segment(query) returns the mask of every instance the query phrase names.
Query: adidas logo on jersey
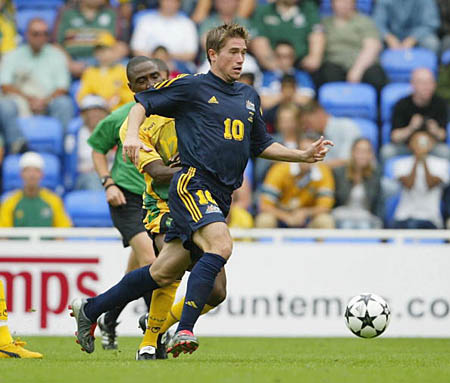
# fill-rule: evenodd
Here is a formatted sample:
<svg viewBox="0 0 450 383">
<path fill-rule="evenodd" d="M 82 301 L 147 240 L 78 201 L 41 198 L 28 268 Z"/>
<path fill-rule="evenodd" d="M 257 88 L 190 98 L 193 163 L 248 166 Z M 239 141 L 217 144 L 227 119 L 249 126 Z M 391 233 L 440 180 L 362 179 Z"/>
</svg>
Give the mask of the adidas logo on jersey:
<svg viewBox="0 0 450 383">
<path fill-rule="evenodd" d="M 187 301 L 185 304 L 196 309 L 198 309 L 197 305 L 196 305 L 195 301 Z"/>
<path fill-rule="evenodd" d="M 213 104 L 219 104 L 219 103 L 215 96 L 213 96 L 209 99 L 208 103 Z"/>
</svg>

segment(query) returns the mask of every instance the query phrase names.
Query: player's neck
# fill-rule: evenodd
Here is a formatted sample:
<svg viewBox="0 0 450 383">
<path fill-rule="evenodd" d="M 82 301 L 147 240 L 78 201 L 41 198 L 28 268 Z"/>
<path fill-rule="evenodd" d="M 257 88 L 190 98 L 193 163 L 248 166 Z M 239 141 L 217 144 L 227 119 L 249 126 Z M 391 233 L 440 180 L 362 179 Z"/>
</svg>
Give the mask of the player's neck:
<svg viewBox="0 0 450 383">
<path fill-rule="evenodd" d="M 215 68 L 211 68 L 211 73 L 215 76 L 227 83 L 230 84 L 232 84 L 235 80 L 228 78 L 222 73 L 216 69 Z"/>
</svg>

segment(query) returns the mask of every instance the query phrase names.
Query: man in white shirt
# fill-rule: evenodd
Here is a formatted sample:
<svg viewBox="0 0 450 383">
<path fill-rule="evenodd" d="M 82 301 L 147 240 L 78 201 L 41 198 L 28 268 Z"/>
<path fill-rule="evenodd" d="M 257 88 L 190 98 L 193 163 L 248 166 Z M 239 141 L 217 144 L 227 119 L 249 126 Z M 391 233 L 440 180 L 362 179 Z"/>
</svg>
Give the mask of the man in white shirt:
<svg viewBox="0 0 450 383">
<path fill-rule="evenodd" d="M 449 164 L 448 160 L 436 157 L 429 154 L 435 144 L 434 139 L 425 131 L 418 131 L 411 136 L 409 146 L 414 155 L 398 160 L 394 166 L 394 176 L 400 183 L 402 188 L 399 203 L 395 212 L 393 228 L 412 229 L 434 229 L 443 227 L 442 217 L 440 209 L 443 189 L 449 181 Z"/>
<path fill-rule="evenodd" d="M 130 44 L 132 51 L 135 56 L 148 56 L 158 46 L 163 46 L 167 48 L 173 59 L 181 61 L 193 61 L 196 56 L 199 44 L 197 30 L 195 24 L 185 15 L 179 12 L 181 0 L 159 0 L 159 7 L 157 11 L 145 15 L 140 18 L 133 33 Z"/>
</svg>

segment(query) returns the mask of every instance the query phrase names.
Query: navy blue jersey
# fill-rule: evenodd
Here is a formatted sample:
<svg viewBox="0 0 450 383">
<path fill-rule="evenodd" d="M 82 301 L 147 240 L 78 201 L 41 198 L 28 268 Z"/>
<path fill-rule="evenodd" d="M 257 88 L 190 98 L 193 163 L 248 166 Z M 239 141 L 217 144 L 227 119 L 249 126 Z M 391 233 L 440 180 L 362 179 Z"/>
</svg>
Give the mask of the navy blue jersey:
<svg viewBox="0 0 450 383">
<path fill-rule="evenodd" d="M 261 114 L 260 99 L 253 87 L 237 82 L 229 84 L 210 72 L 208 74 L 182 75 L 174 79 L 165 81 L 156 85 L 154 89 L 147 90 L 136 95 L 136 101 L 144 106 L 147 116 L 154 114 L 175 118 L 180 158 L 182 165 L 196 168 L 212 176 L 228 189 L 236 189 L 242 184 L 243 174 L 249 157 L 256 157 L 274 141 L 267 132 Z"/>
</svg>

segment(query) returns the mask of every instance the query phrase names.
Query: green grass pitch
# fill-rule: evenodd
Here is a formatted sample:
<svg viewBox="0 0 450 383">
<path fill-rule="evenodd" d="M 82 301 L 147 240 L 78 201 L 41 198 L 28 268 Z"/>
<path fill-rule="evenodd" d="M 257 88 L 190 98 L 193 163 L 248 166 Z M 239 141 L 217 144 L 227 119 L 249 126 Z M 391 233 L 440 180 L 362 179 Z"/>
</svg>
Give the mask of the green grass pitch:
<svg viewBox="0 0 450 383">
<path fill-rule="evenodd" d="M 267 382 L 276 383 L 292 382 L 301 383 L 359 383 L 386 382 L 401 383 L 450 382 L 450 339 L 393 339 L 385 338 L 366 340 L 355 338 L 342 339 L 336 338 L 200 338 L 200 349 L 192 355 L 182 355 L 178 358 L 160 361 L 134 361 L 134 354 L 140 338 L 119 338 L 121 351 L 104 351 L 97 339 L 96 352 L 90 355 L 81 352 L 73 337 L 26 337 L 29 349 L 42 352 L 46 357 L 42 360 L 0 360 L 0 383 L 102 383 L 139 382 L 150 383 L 178 382 L 213 383 Z"/>
</svg>

